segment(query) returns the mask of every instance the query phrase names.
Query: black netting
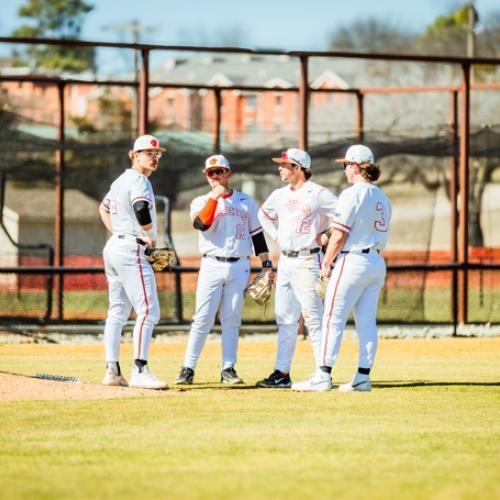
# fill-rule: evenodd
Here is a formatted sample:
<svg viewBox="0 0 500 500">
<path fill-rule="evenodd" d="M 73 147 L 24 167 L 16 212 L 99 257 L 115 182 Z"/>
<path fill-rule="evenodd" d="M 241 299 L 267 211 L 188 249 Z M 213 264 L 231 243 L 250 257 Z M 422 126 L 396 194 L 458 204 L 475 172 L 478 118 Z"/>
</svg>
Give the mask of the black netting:
<svg viewBox="0 0 500 500">
<path fill-rule="evenodd" d="M 454 150 L 447 125 L 420 125 L 418 129 L 409 127 L 375 128 L 376 120 L 368 109 L 364 143 L 369 144 L 382 168 L 380 184 L 392 200 L 394 211 L 389 244 L 385 254 L 388 264 L 446 263 L 451 261 L 451 207 L 449 187 Z M 3 197 L 3 226 L 0 232 L 3 267 L 51 265 L 53 261 L 55 210 L 54 196 L 56 151 L 61 145 L 56 139 L 56 129 L 44 123 L 44 118 L 27 109 L 0 112 L 0 170 L 6 181 Z M 75 133 L 75 119 L 66 116 L 65 169 L 65 266 L 102 266 L 101 252 L 107 236 L 98 218 L 97 207 L 112 181 L 130 164 L 127 154 L 136 133 L 133 129 L 131 116 L 123 112 L 132 107 L 132 94 L 120 109 L 110 108 L 110 112 L 122 113 L 123 123 L 118 129 L 106 128 L 106 122 L 91 124 L 95 131 L 80 123 L 81 130 Z M 500 215 L 500 176 L 500 125 L 483 123 L 474 127 L 470 139 L 470 261 L 482 263 L 500 263 L 500 243 L 497 220 Z M 212 153 L 213 124 L 193 116 L 192 129 L 160 128 L 153 131 L 169 149 L 153 179 L 156 195 L 169 197 L 171 208 L 185 213 L 193 197 L 207 190 L 206 180 L 201 173 L 205 158 Z M 380 302 L 380 320 L 390 322 L 449 322 L 453 320 L 451 271 L 399 271 L 390 271 Z M 299 136 L 296 120 L 286 124 L 264 120 L 259 129 L 250 124 L 245 130 L 246 140 L 236 138 L 230 147 L 223 139 L 222 150 L 229 158 L 234 171 L 233 184 L 237 189 L 253 185 L 253 194 L 259 203 L 274 189 L 281 185 L 272 157 L 283 148 L 297 145 L 288 138 Z M 337 192 L 346 187 L 343 171 L 334 166 L 333 159 L 342 156 L 349 144 L 359 142 L 352 132 L 354 123 L 337 120 L 323 122 L 317 118 L 321 110 L 328 116 L 331 108 L 339 105 L 338 96 L 317 95 L 311 98 L 310 151 L 313 162 L 313 179 Z M 3 273 L 0 277 L 0 317 L 54 318 L 59 308 L 56 278 L 46 274 L 26 275 Z M 62 308 L 66 320 L 103 320 L 107 310 L 107 293 L 104 275 L 65 275 Z M 163 321 L 177 321 L 180 305 L 176 287 L 181 291 L 183 320 L 192 319 L 197 274 L 183 274 L 178 283 L 171 272 L 159 277 L 158 285 Z M 470 321 L 499 322 L 498 295 L 494 279 L 498 270 L 471 271 L 468 292 Z M 243 321 L 273 320 L 273 303 L 269 304 L 266 319 L 260 309 L 247 302 Z M 198 250 L 195 246 L 179 254 L 181 264 L 189 263 Z M 169 213 L 159 206 L 160 226 L 164 227 Z M 176 233 L 172 239 L 180 241 L 185 235 Z M 257 138 L 263 133 L 267 138 L 263 144 Z"/>
</svg>

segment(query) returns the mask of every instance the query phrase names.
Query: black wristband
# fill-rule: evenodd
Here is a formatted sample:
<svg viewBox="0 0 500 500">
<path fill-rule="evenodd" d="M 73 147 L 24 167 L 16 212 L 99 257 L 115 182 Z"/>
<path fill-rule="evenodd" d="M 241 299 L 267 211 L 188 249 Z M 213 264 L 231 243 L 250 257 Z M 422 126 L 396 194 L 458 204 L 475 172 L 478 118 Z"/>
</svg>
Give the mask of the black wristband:
<svg viewBox="0 0 500 500">
<path fill-rule="evenodd" d="M 262 263 L 262 267 L 265 268 L 272 268 L 273 264 L 271 260 L 268 259 L 268 260 L 263 261 Z"/>
</svg>

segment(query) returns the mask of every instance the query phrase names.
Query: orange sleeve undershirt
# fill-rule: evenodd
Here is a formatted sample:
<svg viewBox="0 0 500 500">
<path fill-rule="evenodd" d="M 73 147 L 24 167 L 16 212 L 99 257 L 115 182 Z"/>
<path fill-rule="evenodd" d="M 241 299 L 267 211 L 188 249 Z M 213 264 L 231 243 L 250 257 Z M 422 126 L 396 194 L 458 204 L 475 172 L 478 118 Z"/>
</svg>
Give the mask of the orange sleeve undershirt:
<svg viewBox="0 0 500 500">
<path fill-rule="evenodd" d="M 198 216 L 202 223 L 208 226 L 212 224 L 214 219 L 218 201 L 212 198 L 209 198 L 206 204 L 203 209 L 199 212 Z"/>
</svg>

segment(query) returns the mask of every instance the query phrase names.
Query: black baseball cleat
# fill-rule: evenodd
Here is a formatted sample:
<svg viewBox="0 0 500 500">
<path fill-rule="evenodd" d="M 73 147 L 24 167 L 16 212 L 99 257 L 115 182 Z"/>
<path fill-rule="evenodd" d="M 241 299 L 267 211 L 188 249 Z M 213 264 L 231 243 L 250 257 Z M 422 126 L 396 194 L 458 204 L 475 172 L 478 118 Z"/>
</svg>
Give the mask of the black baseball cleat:
<svg viewBox="0 0 500 500">
<path fill-rule="evenodd" d="M 176 378 L 174 383 L 177 385 L 189 385 L 193 383 L 194 374 L 194 370 L 188 367 L 182 367 L 180 372 L 178 376 Z"/>
<path fill-rule="evenodd" d="M 228 367 L 230 368 L 223 369 L 221 373 L 221 377 L 220 382 L 224 384 L 243 384 L 244 382 L 237 374 L 234 368 L 235 367 Z"/>
<path fill-rule="evenodd" d="M 256 386 L 263 388 L 291 388 L 292 384 L 289 374 L 285 374 L 279 371 L 280 370 L 275 370 L 269 377 L 257 382 Z"/>
</svg>

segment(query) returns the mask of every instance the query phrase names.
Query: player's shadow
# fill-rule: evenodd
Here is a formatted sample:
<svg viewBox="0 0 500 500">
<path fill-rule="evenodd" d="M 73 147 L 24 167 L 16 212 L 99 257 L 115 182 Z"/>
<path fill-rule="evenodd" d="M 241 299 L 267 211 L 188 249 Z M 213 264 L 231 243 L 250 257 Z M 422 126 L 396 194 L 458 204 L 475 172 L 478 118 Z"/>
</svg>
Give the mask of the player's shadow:
<svg viewBox="0 0 500 500">
<path fill-rule="evenodd" d="M 455 386 L 460 387 L 460 386 L 467 387 L 496 387 L 500 386 L 500 382 L 470 382 L 466 381 L 460 382 L 434 381 L 429 381 L 416 380 L 412 381 L 392 381 L 371 383 L 373 388 L 382 389 L 404 388 L 433 387 L 451 387 Z"/>
<path fill-rule="evenodd" d="M 208 389 L 223 390 L 248 390 L 259 389 L 255 385 L 245 384 L 223 384 L 215 382 L 204 382 L 200 383 L 194 383 L 191 385 L 174 385 L 170 387 L 173 389 L 179 391 L 204 390 Z"/>
</svg>

